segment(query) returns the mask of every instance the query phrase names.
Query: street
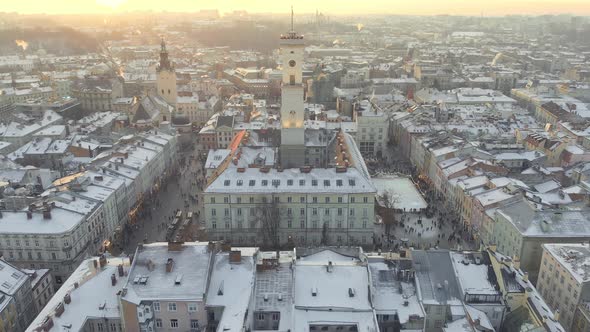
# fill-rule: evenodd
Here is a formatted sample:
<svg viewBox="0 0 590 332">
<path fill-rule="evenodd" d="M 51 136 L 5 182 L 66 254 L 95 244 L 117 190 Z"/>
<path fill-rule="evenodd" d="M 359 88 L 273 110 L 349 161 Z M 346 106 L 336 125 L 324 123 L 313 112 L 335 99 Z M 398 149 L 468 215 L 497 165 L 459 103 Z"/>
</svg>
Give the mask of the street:
<svg viewBox="0 0 590 332">
<path fill-rule="evenodd" d="M 138 243 L 149 243 L 153 242 L 166 241 L 166 231 L 168 227 L 173 221 L 177 211 L 183 211 L 183 218 L 189 210 L 194 213 L 193 222 L 198 225 L 202 211 L 202 200 L 199 194 L 202 190 L 205 183 L 202 166 L 205 163 L 199 159 L 200 150 L 196 143 L 189 148 L 179 151 L 179 174 L 163 184 L 155 200 L 155 204 L 145 203 L 145 217 L 139 218 L 135 224 L 131 226 L 131 232 L 127 234 L 127 240 L 124 246 L 124 252 L 128 254 L 133 253 Z"/>
</svg>

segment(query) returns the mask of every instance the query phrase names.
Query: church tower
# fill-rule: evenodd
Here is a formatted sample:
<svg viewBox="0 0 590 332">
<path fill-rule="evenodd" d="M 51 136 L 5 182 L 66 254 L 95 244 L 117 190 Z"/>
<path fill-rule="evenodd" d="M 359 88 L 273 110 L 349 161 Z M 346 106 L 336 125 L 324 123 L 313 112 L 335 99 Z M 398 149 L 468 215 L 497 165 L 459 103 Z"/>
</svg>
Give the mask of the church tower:
<svg viewBox="0 0 590 332">
<path fill-rule="evenodd" d="M 302 77 L 302 70 L 304 46 L 303 36 L 297 34 L 293 28 L 293 12 L 291 18 L 291 31 L 280 37 L 280 57 L 282 65 L 281 108 L 280 114 L 281 118 L 281 136 L 280 159 L 282 168 L 289 168 L 303 166 L 305 158 L 305 140 L 304 117 L 304 95 Z"/>
<path fill-rule="evenodd" d="M 174 107 L 176 107 L 177 99 L 176 76 L 175 71 L 173 64 L 170 61 L 168 57 L 168 52 L 163 38 L 162 37 L 160 56 L 160 62 L 156 69 L 157 75 L 157 94 L 161 97 Z"/>
</svg>

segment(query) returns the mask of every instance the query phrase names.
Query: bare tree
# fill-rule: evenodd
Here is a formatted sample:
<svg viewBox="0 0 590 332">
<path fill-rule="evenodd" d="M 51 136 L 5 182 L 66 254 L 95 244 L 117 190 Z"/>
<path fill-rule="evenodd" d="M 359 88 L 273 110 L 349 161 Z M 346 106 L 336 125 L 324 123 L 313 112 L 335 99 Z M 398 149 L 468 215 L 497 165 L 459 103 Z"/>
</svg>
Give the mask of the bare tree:
<svg viewBox="0 0 590 332">
<path fill-rule="evenodd" d="M 395 204 L 399 201 L 399 197 L 395 195 L 389 190 L 384 190 L 381 195 L 380 194 L 378 198 L 379 204 L 379 214 L 382 218 L 386 228 L 386 233 L 389 234 L 390 228 L 395 222 Z"/>
<path fill-rule="evenodd" d="M 273 196 L 270 202 L 263 202 L 258 205 L 256 214 L 258 221 L 258 225 L 261 237 L 262 235 L 263 244 L 272 247 L 271 249 L 276 249 L 280 248 L 280 239 L 279 235 L 280 227 L 280 209 L 277 202 L 275 201 Z"/>
</svg>

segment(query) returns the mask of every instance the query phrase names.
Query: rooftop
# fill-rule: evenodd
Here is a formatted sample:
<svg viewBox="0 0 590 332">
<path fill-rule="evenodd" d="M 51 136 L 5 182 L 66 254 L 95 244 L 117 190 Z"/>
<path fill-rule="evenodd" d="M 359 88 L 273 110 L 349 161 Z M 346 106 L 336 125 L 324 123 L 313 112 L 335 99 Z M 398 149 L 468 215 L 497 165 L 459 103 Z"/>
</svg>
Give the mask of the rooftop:
<svg viewBox="0 0 590 332">
<path fill-rule="evenodd" d="M 190 300 L 203 299 L 206 292 L 209 266 L 211 262 L 211 254 L 208 250 L 207 243 L 195 242 L 179 244 L 173 246 L 166 243 L 152 243 L 138 247 L 129 276 L 127 284 L 128 294 L 122 299 L 138 304 L 143 300 L 151 300 L 155 299 L 166 300 Z M 172 271 L 167 273 L 167 261 L 172 258 Z M 182 279 L 180 283 L 175 283 L 178 278 Z"/>
<path fill-rule="evenodd" d="M 587 244 L 544 244 L 543 246 L 545 250 L 557 260 L 576 280 L 579 283 L 590 281 L 590 246 Z"/>
</svg>

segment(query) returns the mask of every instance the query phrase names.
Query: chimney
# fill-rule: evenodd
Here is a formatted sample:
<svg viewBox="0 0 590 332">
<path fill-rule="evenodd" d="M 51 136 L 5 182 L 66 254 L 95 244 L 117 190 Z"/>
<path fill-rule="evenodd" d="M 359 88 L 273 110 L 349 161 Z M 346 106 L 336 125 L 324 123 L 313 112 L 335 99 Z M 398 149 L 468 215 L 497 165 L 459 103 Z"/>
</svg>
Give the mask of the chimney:
<svg viewBox="0 0 590 332">
<path fill-rule="evenodd" d="M 27 219 L 30 219 L 28 220 L 32 219 L 32 212 L 31 211 L 27 211 L 26 213 L 27 215 Z"/>
<path fill-rule="evenodd" d="M 124 276 L 124 272 L 123 265 L 121 264 L 119 265 L 118 266 L 118 273 L 119 277 L 123 277 Z"/>
<path fill-rule="evenodd" d="M 229 260 L 231 264 L 240 264 L 241 262 L 241 251 L 239 250 L 232 250 L 229 254 Z"/>
<path fill-rule="evenodd" d="M 558 309 L 557 308 L 554 314 L 554 320 L 557 321 L 559 320 L 560 316 L 560 310 Z"/>
<path fill-rule="evenodd" d="M 328 273 L 331 273 L 333 270 L 333 265 L 332 261 L 329 261 L 327 266 L 326 268 Z"/>
<path fill-rule="evenodd" d="M 529 280 L 528 276 L 528 272 L 524 272 L 523 277 L 523 281 L 528 282 Z"/>
<path fill-rule="evenodd" d="M 178 241 L 169 241 L 168 244 L 168 251 L 180 251 L 182 250 L 182 246 L 184 242 Z"/>
<path fill-rule="evenodd" d="M 70 293 L 66 293 L 66 295 L 64 297 L 64 303 L 66 304 L 70 304 L 71 302 L 71 297 Z"/>
<path fill-rule="evenodd" d="M 169 273 L 171 272 L 173 268 L 174 262 L 172 258 L 168 258 L 167 262 L 166 263 L 166 272 Z"/>
<path fill-rule="evenodd" d="M 65 310 L 64 306 L 62 302 L 60 302 L 55 308 L 55 315 L 58 317 L 60 317 L 63 313 Z"/>
<path fill-rule="evenodd" d="M 105 267 L 107 263 L 107 260 L 105 255 L 103 253 L 101 256 L 100 254 L 99 260 L 99 264 L 101 268 Z"/>
<path fill-rule="evenodd" d="M 113 273 L 111 276 L 111 285 L 114 286 L 115 286 L 117 282 L 116 275 Z"/>
<path fill-rule="evenodd" d="M 44 209 L 43 212 L 43 218 L 47 220 L 51 219 L 51 213 L 50 209 Z"/>
</svg>

